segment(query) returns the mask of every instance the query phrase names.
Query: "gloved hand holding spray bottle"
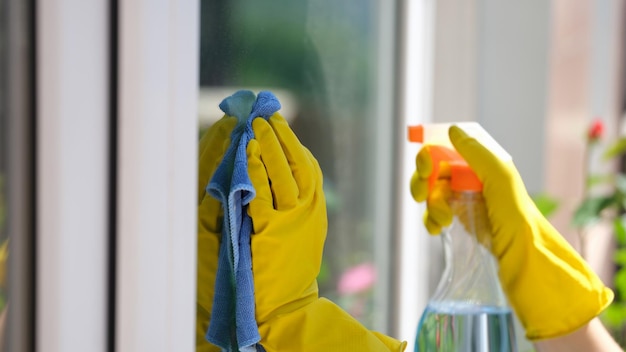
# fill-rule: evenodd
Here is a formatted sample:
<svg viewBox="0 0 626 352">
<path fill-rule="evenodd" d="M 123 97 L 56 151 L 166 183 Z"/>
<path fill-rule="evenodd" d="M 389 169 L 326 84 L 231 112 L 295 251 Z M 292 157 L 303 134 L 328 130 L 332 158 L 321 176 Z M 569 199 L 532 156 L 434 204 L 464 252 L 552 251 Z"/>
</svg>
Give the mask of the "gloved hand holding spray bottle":
<svg viewBox="0 0 626 352">
<path fill-rule="evenodd" d="M 495 260 L 490 252 L 491 242 L 490 227 L 482 194 L 482 184 L 476 175 L 448 141 L 447 132 L 449 125 L 439 124 L 410 127 L 410 141 L 425 144 L 426 159 L 431 161 L 421 165 L 431 168 L 427 182 L 412 182 L 413 186 L 428 187 L 428 193 L 444 191 L 430 200 L 442 200 L 440 205 L 444 208 L 443 215 L 452 214 L 452 224 L 441 233 L 445 258 L 445 268 L 438 286 L 423 313 L 418 328 L 415 346 L 415 351 L 517 351 L 512 320 L 512 314 L 498 280 Z M 496 150 L 501 158 L 510 160 L 510 156 L 476 123 L 465 123 L 464 127 Z M 428 225 L 433 232 L 441 232 L 440 227 L 433 223 Z M 437 182 L 449 182 L 449 187 L 436 187 Z M 431 205 L 429 209 L 437 218 L 438 208 Z"/>
<path fill-rule="evenodd" d="M 490 252 L 497 261 L 499 282 L 508 300 L 525 330 L 527 339 L 536 343 L 537 350 L 590 351 L 611 351 L 620 350 L 596 318 L 613 300 L 613 292 L 605 286 L 585 261 L 559 233 L 539 211 L 527 192 L 521 177 L 510 157 L 489 135 L 466 125 L 438 126 L 440 130 L 447 130 L 449 139 L 454 149 L 470 167 L 481 183 L 488 230 L 483 233 L 479 227 L 465 226 L 480 216 L 459 212 L 450 199 L 452 181 L 449 162 L 440 162 L 455 158 L 442 158 L 432 151 L 442 148 L 435 146 L 423 146 L 416 158 L 416 170 L 411 180 L 412 197 L 418 202 L 427 201 L 427 207 L 424 222 L 429 233 L 436 234 L 452 223 L 454 217 L 458 228 L 472 228 L 481 243 L 484 235 L 491 238 Z M 461 350 L 462 345 L 448 349 L 433 348 L 438 351 Z M 433 131 L 429 126 L 422 137 L 431 137 L 425 133 Z M 475 336 L 487 337 L 492 335 L 483 333 Z"/>
</svg>

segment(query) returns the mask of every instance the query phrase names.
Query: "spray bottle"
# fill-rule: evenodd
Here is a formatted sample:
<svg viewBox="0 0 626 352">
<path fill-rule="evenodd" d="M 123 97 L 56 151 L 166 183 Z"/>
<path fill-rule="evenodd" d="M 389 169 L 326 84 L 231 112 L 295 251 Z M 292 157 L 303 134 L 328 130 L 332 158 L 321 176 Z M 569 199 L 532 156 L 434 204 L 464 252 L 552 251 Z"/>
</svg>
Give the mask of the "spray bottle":
<svg viewBox="0 0 626 352">
<path fill-rule="evenodd" d="M 434 294 L 430 299 L 422 315 L 417 331 L 415 351 L 424 352 L 437 351 L 508 352 L 517 350 L 513 324 L 512 314 L 498 280 L 497 271 L 497 264 L 490 252 L 491 236 L 485 203 L 482 197 L 482 183 L 468 165 L 453 148 L 447 137 L 449 125 L 424 125 L 409 129 L 410 140 L 431 145 L 429 151 L 433 160 L 433 172 L 435 180 L 441 163 L 446 162 L 450 167 L 450 186 L 452 196 L 449 202 L 453 213 L 453 223 L 441 233 L 444 250 L 445 267 L 442 277 Z M 456 124 L 492 151 L 501 158 L 510 159 L 510 155 L 501 147 L 476 123 L 464 124 Z"/>
</svg>

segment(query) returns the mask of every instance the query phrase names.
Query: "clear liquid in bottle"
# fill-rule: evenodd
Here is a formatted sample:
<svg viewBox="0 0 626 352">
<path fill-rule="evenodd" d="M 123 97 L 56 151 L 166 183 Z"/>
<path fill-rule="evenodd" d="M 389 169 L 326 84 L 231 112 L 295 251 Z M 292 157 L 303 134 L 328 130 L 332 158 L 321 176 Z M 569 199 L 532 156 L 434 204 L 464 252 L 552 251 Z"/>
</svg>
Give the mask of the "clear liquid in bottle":
<svg viewBox="0 0 626 352">
<path fill-rule="evenodd" d="M 475 352 L 492 351 L 511 352 L 516 351 L 512 313 L 509 308 L 482 306 L 452 307 L 429 305 L 424 312 L 419 325 L 419 333 L 416 343 L 417 351 L 429 352 L 433 351 L 442 352 Z"/>
</svg>

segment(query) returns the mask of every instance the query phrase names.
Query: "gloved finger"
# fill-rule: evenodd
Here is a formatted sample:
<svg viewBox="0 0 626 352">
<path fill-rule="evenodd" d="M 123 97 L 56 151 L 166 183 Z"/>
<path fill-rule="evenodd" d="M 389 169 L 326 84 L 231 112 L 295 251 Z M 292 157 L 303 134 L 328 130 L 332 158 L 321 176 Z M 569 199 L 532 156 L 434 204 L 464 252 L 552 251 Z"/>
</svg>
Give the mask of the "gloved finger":
<svg viewBox="0 0 626 352">
<path fill-rule="evenodd" d="M 473 137 L 468 136 L 462 129 L 454 125 L 449 128 L 449 138 L 455 148 L 476 174 L 481 181 L 484 181 L 488 175 L 487 170 L 491 170 L 491 172 L 500 168 L 498 160 L 496 156 Z"/>
<path fill-rule="evenodd" d="M 424 213 L 423 218 L 423 222 L 425 226 L 425 227 L 430 235 L 437 235 L 441 234 L 443 228 L 440 224 L 436 223 L 431 217 L 430 219 L 428 211 L 427 209 Z"/>
<path fill-rule="evenodd" d="M 209 194 L 205 194 L 204 198 L 203 198 L 201 203 L 198 207 L 198 223 L 200 227 L 204 230 L 212 233 L 221 234 L 223 217 L 223 211 L 222 204 L 218 200 L 214 198 Z"/>
<path fill-rule="evenodd" d="M 430 147 L 431 146 L 427 145 L 422 147 L 416 156 L 416 170 L 420 176 L 421 179 L 427 180 L 430 176 L 433 170 L 433 161 L 430 152 Z"/>
<path fill-rule="evenodd" d="M 248 168 L 248 174 L 256 192 L 255 198 L 250 202 L 251 212 L 254 213 L 257 208 L 262 207 L 260 208 L 274 209 L 274 202 L 270 185 L 270 183 L 266 168 L 261 159 L 261 149 L 257 140 L 253 139 L 249 141 L 247 148 Z"/>
<path fill-rule="evenodd" d="M 199 205 L 201 203 L 205 193 L 206 186 L 222 159 L 224 154 L 230 143 L 230 136 L 237 123 L 237 118 L 232 116 L 225 115 L 208 129 L 202 137 L 199 144 L 198 188 L 198 196 L 197 200 Z"/>
<path fill-rule="evenodd" d="M 436 209 L 433 213 L 432 209 L 427 209 L 424 214 L 423 218 L 423 222 L 429 234 L 434 235 L 438 235 L 442 233 L 444 227 L 450 226 L 452 220 L 446 218 L 445 213 L 439 213 L 438 215 Z"/>
<path fill-rule="evenodd" d="M 427 145 L 421 148 L 416 157 L 416 169 L 411 178 L 411 193 L 413 197 L 417 202 L 421 202 L 427 199 L 431 186 L 430 181 L 431 174 L 437 170 L 437 179 L 449 179 L 450 175 L 450 169 L 446 159 L 440 161 L 436 169 L 432 156 L 432 151 L 441 154 L 441 151 L 432 149 L 430 145 Z"/>
<path fill-rule="evenodd" d="M 220 162 L 226 149 L 227 149 L 230 143 L 230 136 L 237 123 L 237 118 L 232 116 L 225 115 L 211 126 L 204 134 L 201 139 L 199 145 L 199 149 L 200 173 L 202 181 L 211 177 L 214 170 Z"/>
<path fill-rule="evenodd" d="M 276 113 L 270 117 L 269 122 L 275 133 L 278 139 L 288 161 L 294 178 L 298 186 L 300 193 L 306 193 L 299 196 L 306 198 L 312 189 L 311 184 L 315 181 L 312 177 L 314 174 L 313 165 L 307 153 L 307 149 L 302 145 L 297 137 L 286 121 L 280 114 Z"/>
<path fill-rule="evenodd" d="M 429 151 L 429 146 L 423 146 L 416 156 L 416 168 L 411 178 L 410 185 L 411 194 L 415 201 L 420 202 L 424 201 L 428 196 L 429 181 L 428 180 L 433 168 L 432 161 Z"/>
<path fill-rule="evenodd" d="M 276 134 L 267 121 L 257 118 L 252 122 L 255 137 L 260 147 L 262 161 L 265 166 L 270 182 L 275 208 L 279 210 L 292 208 L 296 205 L 299 193 L 297 184 L 295 180 L 288 160 Z"/>
<path fill-rule="evenodd" d="M 198 257 L 197 270 L 197 302 L 205 311 L 203 315 L 210 316 L 213 296 L 216 273 L 217 271 L 220 240 L 216 234 L 208 232 L 200 228 L 198 231 L 197 253 Z"/>
<path fill-rule="evenodd" d="M 323 174 L 320 166 L 318 161 L 313 155 L 308 148 L 302 146 L 308 157 L 309 162 L 311 163 L 313 172 L 316 176 L 315 180 L 318 180 L 318 182 L 315 182 L 315 187 L 308 186 L 303 188 L 305 189 L 300 189 L 300 195 L 301 197 L 306 193 L 308 189 L 316 190 L 323 194 Z"/>
<path fill-rule="evenodd" d="M 412 196 L 415 201 L 420 202 L 424 201 L 427 197 L 428 193 L 428 182 L 422 179 L 416 170 L 412 175 L 410 182 L 410 191 Z"/>
<path fill-rule="evenodd" d="M 430 222 L 438 224 L 441 228 L 451 224 L 453 217 L 453 213 L 449 201 L 451 196 L 451 192 L 448 180 L 438 180 L 427 200 L 428 218 Z"/>
</svg>

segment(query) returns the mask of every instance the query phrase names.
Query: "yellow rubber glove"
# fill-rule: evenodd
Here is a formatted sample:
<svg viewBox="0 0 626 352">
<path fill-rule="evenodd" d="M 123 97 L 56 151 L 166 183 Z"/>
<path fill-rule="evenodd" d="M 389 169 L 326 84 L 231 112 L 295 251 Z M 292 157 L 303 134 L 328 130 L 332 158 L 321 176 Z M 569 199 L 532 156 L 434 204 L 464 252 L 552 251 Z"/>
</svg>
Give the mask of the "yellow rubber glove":
<svg viewBox="0 0 626 352">
<path fill-rule="evenodd" d="M 492 242 L 491 251 L 498 260 L 500 282 L 512 306 L 526 330 L 527 336 L 531 341 L 561 336 L 572 332 L 586 324 L 608 306 L 613 298 L 613 292 L 605 286 L 583 259 L 541 214 L 528 194 L 521 178 L 512 161 L 504 162 L 499 159 L 476 140 L 470 137 L 458 127 L 454 126 L 449 129 L 449 137 L 455 148 L 467 162 L 483 183 L 483 193 L 491 226 Z M 428 147 L 423 147 L 416 159 L 417 169 L 411 180 L 413 197 L 418 201 L 427 200 L 426 228 L 434 235 L 450 223 L 453 216 L 447 201 L 449 189 L 445 167 L 431 193 L 424 185 L 433 165 L 428 156 Z"/>
<path fill-rule="evenodd" d="M 196 352 L 219 352 L 220 348 L 206 341 L 205 335 L 208 328 L 211 316 L 221 234 L 223 212 L 220 202 L 205 192 L 206 186 L 222 159 L 230 143 L 230 135 L 237 122 L 237 117 L 225 116 L 208 129 L 199 142 L 198 212 L 198 241 L 197 256 L 198 260 L 197 277 L 196 341 Z"/>
<path fill-rule="evenodd" d="M 316 160 L 299 141 L 286 122 L 279 114 L 275 114 L 267 121 L 257 118 L 253 123 L 255 138 L 248 143 L 248 169 L 250 178 L 256 190 L 256 196 L 250 204 L 248 210 L 253 222 L 253 233 L 251 241 L 253 270 L 255 289 L 256 317 L 262 339 L 261 343 L 268 352 L 281 351 L 402 351 L 407 344 L 370 331 L 335 304 L 323 298 L 319 298 L 316 278 L 319 273 L 327 227 L 327 218 L 325 200 L 322 188 L 322 173 Z"/>
<path fill-rule="evenodd" d="M 417 170 L 413 173 L 410 185 L 413 198 L 419 202 L 427 201 L 427 208 L 424 214 L 424 224 L 430 234 L 438 234 L 442 232 L 442 227 L 450 225 L 452 221 L 452 210 L 448 202 L 448 200 L 452 194 L 449 186 L 450 168 L 446 162 L 440 162 L 438 169 L 434 167 L 433 160 L 459 160 L 458 154 L 454 153 L 446 153 L 447 149 L 432 145 L 425 145 L 420 150 L 416 158 Z M 434 170 L 437 170 L 438 174 L 435 184 L 431 186 L 430 181 L 430 177 Z M 433 159 L 433 154 L 438 154 L 437 158 Z"/>
</svg>

